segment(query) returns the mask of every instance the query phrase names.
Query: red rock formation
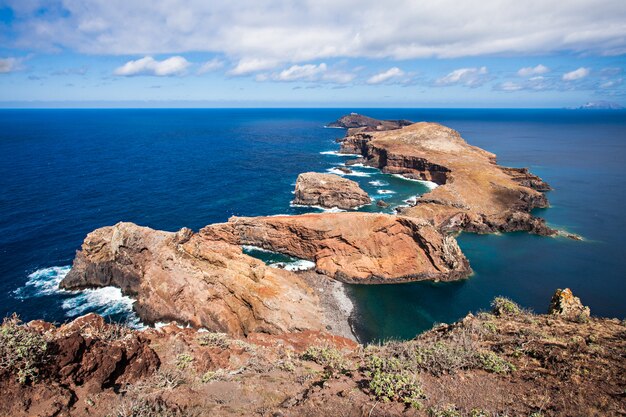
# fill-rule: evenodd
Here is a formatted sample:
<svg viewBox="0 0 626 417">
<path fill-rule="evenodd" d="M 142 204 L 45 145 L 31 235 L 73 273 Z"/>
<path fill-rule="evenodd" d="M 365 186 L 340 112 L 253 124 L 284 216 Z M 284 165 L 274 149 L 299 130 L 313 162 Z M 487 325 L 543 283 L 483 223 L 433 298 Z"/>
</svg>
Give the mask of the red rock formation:
<svg viewBox="0 0 626 417">
<path fill-rule="evenodd" d="M 315 261 L 317 271 L 344 282 L 365 283 L 388 283 L 427 280 L 453 280 L 468 276 L 471 272 L 469 264 L 452 236 L 442 234 L 428 222 L 405 217 L 368 213 L 329 213 L 294 216 L 277 216 L 250 218 L 234 217 L 227 223 L 207 226 L 199 232 L 204 238 L 241 245 L 252 245 L 301 258 Z"/>
<path fill-rule="evenodd" d="M 316 330 L 323 328 L 322 314 L 316 297 L 305 283 L 291 272 L 267 267 L 263 262 L 242 253 L 241 247 L 224 242 L 216 242 L 185 228 L 176 233 L 159 231 L 129 223 L 119 223 L 115 226 L 98 229 L 88 235 L 74 261 L 73 267 L 61 283 L 61 288 L 78 289 L 113 285 L 121 288 L 124 293 L 137 297 L 135 308 L 141 318 L 148 322 L 175 320 L 179 322 L 240 335 L 256 332 L 277 333 L 309 329 Z"/>
</svg>

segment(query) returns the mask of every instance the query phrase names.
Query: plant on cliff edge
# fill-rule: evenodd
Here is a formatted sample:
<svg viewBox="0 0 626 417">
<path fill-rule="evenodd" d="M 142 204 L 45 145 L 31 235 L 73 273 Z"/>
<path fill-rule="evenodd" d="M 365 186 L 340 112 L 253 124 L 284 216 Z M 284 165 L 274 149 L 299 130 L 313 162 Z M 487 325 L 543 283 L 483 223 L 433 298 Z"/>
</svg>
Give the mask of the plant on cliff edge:
<svg viewBox="0 0 626 417">
<path fill-rule="evenodd" d="M 44 337 L 34 330 L 22 325 L 20 319 L 15 315 L 5 318 L 0 328 L 0 372 L 8 372 L 17 376 L 18 381 L 22 384 L 29 382 L 37 382 L 40 370 L 45 363 L 47 358 L 47 343 Z"/>
<path fill-rule="evenodd" d="M 491 304 L 492 310 L 494 314 L 498 316 L 509 315 L 515 315 L 520 313 L 521 309 L 519 305 L 510 299 L 506 297 L 499 296 L 494 299 Z"/>
</svg>

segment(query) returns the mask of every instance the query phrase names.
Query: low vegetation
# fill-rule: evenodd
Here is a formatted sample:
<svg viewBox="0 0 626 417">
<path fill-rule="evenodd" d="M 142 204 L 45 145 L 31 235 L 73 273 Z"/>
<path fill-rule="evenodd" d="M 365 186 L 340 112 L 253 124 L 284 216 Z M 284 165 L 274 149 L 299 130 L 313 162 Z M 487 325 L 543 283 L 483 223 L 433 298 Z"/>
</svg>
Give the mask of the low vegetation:
<svg viewBox="0 0 626 417">
<path fill-rule="evenodd" d="M 45 338 L 41 334 L 22 325 L 20 319 L 15 315 L 5 319 L 0 328 L 0 373 L 6 373 L 14 375 L 21 384 L 24 384 L 37 382 L 42 368 L 45 364 L 48 358 L 47 354 L 48 344 Z"/>
</svg>

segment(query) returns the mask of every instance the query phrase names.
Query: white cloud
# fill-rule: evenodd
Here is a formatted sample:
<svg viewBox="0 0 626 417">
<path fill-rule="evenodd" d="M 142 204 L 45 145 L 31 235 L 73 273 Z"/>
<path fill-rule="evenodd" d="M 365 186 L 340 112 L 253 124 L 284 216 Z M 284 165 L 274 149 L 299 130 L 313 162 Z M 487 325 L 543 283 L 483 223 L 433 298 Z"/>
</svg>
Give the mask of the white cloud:
<svg viewBox="0 0 626 417">
<path fill-rule="evenodd" d="M 380 84 L 396 78 L 396 79 L 405 75 L 404 71 L 397 67 L 393 67 L 383 72 L 376 74 L 368 79 L 367 82 L 369 84 Z"/>
<path fill-rule="evenodd" d="M 354 73 L 329 69 L 326 63 L 314 64 L 294 65 L 279 72 L 267 74 L 267 73 L 256 75 L 256 81 L 265 81 L 270 80 L 288 82 L 300 81 L 303 82 L 323 82 L 341 84 L 345 84 L 351 82 L 355 77 Z"/>
<path fill-rule="evenodd" d="M 264 70 L 272 69 L 278 65 L 278 61 L 265 59 L 258 59 L 254 58 L 252 59 L 244 59 L 240 60 L 234 68 L 229 71 L 229 74 L 237 76 L 242 75 L 247 75 L 251 73 L 258 72 Z"/>
<path fill-rule="evenodd" d="M 605 89 L 610 89 L 618 86 L 622 84 L 623 80 L 624 79 L 618 78 L 620 79 L 613 80 L 609 80 L 604 82 L 600 84 L 600 88 Z"/>
<path fill-rule="evenodd" d="M 514 82 L 507 81 L 502 83 L 497 86 L 496 87 L 497 90 L 508 92 L 518 91 L 523 89 L 524 87 L 521 85 Z"/>
<path fill-rule="evenodd" d="M 0 58 L 0 74 L 13 72 L 17 71 L 21 69 L 23 58 L 6 57 L 8 58 Z"/>
<path fill-rule="evenodd" d="M 501 54 L 514 55 L 545 54 L 562 51 L 618 55 L 626 52 L 626 8 L 623 0 L 586 0 L 527 2 L 516 0 L 491 0 L 460 2 L 456 0 L 430 2 L 410 0 L 304 0 L 240 0 L 236 2 L 225 0 L 62 0 L 63 7 L 46 7 L 47 13 L 37 13 L 51 0 L 6 0 L 17 16 L 9 29 L 3 46 L 39 49 L 66 49 L 89 54 L 181 54 L 194 51 L 218 53 L 239 64 L 231 71 L 235 75 L 270 69 L 283 65 L 335 58 L 353 58 L 358 57 L 404 59 L 435 57 L 453 57 Z"/>
<path fill-rule="evenodd" d="M 214 58 L 214 59 L 208 61 L 202 64 L 200 68 L 198 70 L 198 74 L 203 74 L 205 73 L 214 71 L 223 67 L 224 66 L 224 62 L 218 58 Z"/>
<path fill-rule="evenodd" d="M 522 68 L 518 71 L 518 75 L 522 77 L 527 77 L 533 75 L 537 75 L 544 74 L 550 71 L 551 70 L 547 67 L 541 64 L 538 65 L 534 67 L 526 67 Z"/>
<path fill-rule="evenodd" d="M 484 66 L 479 68 L 463 68 L 455 70 L 443 77 L 437 79 L 435 84 L 445 86 L 458 84 L 473 87 L 477 87 L 483 84 L 488 79 L 487 76 L 488 72 L 487 67 Z"/>
<path fill-rule="evenodd" d="M 115 68 L 114 75 L 124 76 L 145 75 L 163 76 L 180 75 L 191 65 L 186 59 L 180 56 L 174 56 L 161 61 L 156 60 L 150 56 L 145 57 L 134 61 L 129 61 L 122 66 Z"/>
<path fill-rule="evenodd" d="M 588 68 L 581 67 L 573 71 L 566 73 L 562 76 L 562 80 L 567 81 L 573 81 L 581 79 L 587 77 L 590 73 L 590 69 Z"/>
<path fill-rule="evenodd" d="M 277 75 L 275 79 L 281 81 L 298 81 L 296 80 L 314 81 L 318 79 L 321 75 L 327 71 L 327 65 L 324 63 L 317 65 L 310 64 L 304 65 L 295 65 L 282 71 Z"/>
</svg>

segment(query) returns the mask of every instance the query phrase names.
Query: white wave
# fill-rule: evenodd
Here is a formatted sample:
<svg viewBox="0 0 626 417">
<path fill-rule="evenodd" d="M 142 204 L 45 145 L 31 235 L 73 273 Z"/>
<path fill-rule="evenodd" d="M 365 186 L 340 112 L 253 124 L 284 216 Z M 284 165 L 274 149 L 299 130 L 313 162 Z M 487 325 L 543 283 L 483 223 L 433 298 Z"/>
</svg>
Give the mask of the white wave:
<svg viewBox="0 0 626 417">
<path fill-rule="evenodd" d="M 250 245 L 242 245 L 242 250 L 243 248 L 244 252 L 257 251 L 268 253 L 277 254 L 277 252 L 265 249 L 261 247 Z"/>
<path fill-rule="evenodd" d="M 346 210 L 336 207 L 328 208 L 317 205 L 304 205 L 300 204 L 290 203 L 290 207 L 310 208 L 314 208 L 328 213 L 345 212 Z"/>
<path fill-rule="evenodd" d="M 362 155 L 357 154 L 345 153 L 341 153 L 337 151 L 324 151 L 320 152 L 320 154 L 325 155 L 341 156 L 352 157 L 357 156 L 355 157 L 359 157 Z"/>
<path fill-rule="evenodd" d="M 323 127 L 327 129 L 345 129 L 345 128 L 338 126 L 330 126 L 324 125 Z"/>
<path fill-rule="evenodd" d="M 439 185 L 434 182 L 426 180 L 421 180 L 417 179 L 409 178 L 401 174 L 391 174 L 395 177 L 410 181 L 421 183 L 431 190 L 437 188 L 438 186 Z"/>
<path fill-rule="evenodd" d="M 385 186 L 390 184 L 387 183 L 379 180 L 375 180 L 373 181 L 369 181 L 369 184 L 379 187 L 380 186 Z"/>
<path fill-rule="evenodd" d="M 28 275 L 28 279 L 24 286 L 13 291 L 17 298 L 22 299 L 30 297 L 38 297 L 46 295 L 50 295 L 66 291 L 59 289 L 59 285 L 62 280 L 70 270 L 72 266 L 56 266 L 47 268 L 40 269 Z"/>
<path fill-rule="evenodd" d="M 372 174 L 358 171 L 352 171 L 347 173 L 340 170 L 336 168 L 330 168 L 326 170 L 326 171 L 330 173 L 342 176 L 346 176 L 365 177 L 370 177 L 371 175 Z"/>
<path fill-rule="evenodd" d="M 396 192 L 392 190 L 377 190 L 377 193 L 380 194 L 388 195 L 389 194 L 395 194 Z"/>
<path fill-rule="evenodd" d="M 71 266 L 56 266 L 38 270 L 28 275 L 28 280 L 24 286 L 14 291 L 17 298 L 22 299 L 54 295 L 61 295 L 65 297 L 61 305 L 67 317 L 76 317 L 91 312 L 99 314 L 103 316 L 122 315 L 127 318 L 127 324 L 135 328 L 141 328 L 145 327 L 132 309 L 135 300 L 122 294 L 121 289 L 114 287 L 107 287 L 77 291 L 67 291 L 59 288 L 60 283 L 70 270 Z"/>
<path fill-rule="evenodd" d="M 300 271 L 309 270 L 315 268 L 315 263 L 311 261 L 299 259 L 291 262 L 280 262 L 274 263 L 269 265 L 270 267 L 284 269 L 290 271 Z"/>
<path fill-rule="evenodd" d="M 412 206 L 416 204 L 417 200 L 417 197 L 411 197 L 403 201 L 406 203 Z"/>
<path fill-rule="evenodd" d="M 355 164 L 347 165 L 345 166 L 352 167 L 356 167 L 364 169 L 374 170 L 378 170 L 378 168 L 365 165 L 361 163 L 357 163 Z"/>
<path fill-rule="evenodd" d="M 352 172 L 345 174 L 348 176 L 365 177 L 369 177 L 372 175 L 369 173 L 362 172 L 356 171 L 352 171 Z"/>
</svg>

